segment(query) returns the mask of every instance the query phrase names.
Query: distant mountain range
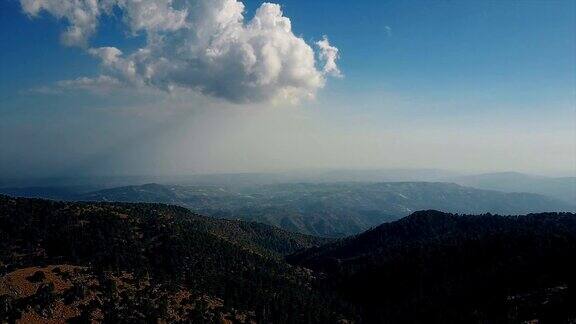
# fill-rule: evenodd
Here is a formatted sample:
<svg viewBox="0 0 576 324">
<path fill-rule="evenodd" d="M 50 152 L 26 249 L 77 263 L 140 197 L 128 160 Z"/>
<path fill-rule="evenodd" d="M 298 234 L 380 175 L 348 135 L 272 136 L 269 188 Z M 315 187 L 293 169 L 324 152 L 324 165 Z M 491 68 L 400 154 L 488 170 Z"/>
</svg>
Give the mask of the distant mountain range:
<svg viewBox="0 0 576 324">
<path fill-rule="evenodd" d="M 430 169 L 394 169 L 389 170 L 316 170 L 269 173 L 216 174 L 175 177 L 117 177 L 62 179 L 48 179 L 33 186 L 6 187 L 9 182 L 4 181 L 0 193 L 16 196 L 54 199 L 72 201 L 101 201 L 156 202 L 180 205 L 202 214 L 222 218 L 255 221 L 306 234 L 328 237 L 340 237 L 358 233 L 376 225 L 403 217 L 416 210 L 434 209 L 455 213 L 472 213 L 523 214 L 533 212 L 560 211 L 576 211 L 576 177 L 556 178 L 533 176 L 513 172 L 463 176 L 453 172 Z M 142 183 L 147 180 L 159 180 L 164 184 Z M 134 185 L 122 186 L 126 182 Z"/>
<path fill-rule="evenodd" d="M 149 183 L 154 183 L 184 185 L 207 185 L 212 186 L 239 187 L 288 183 L 322 183 L 345 182 L 383 182 L 402 181 L 406 182 L 443 181 L 460 176 L 460 173 L 435 169 L 365 169 L 352 170 L 344 169 L 310 169 L 279 172 L 268 172 L 222 173 L 162 176 L 107 176 L 63 177 L 32 179 L 12 179 L 0 178 L 0 188 L 51 187 L 70 187 L 81 190 L 93 190 L 132 185 L 141 185 Z"/>
<path fill-rule="evenodd" d="M 284 323 L 568 323 L 576 321 L 575 266 L 570 261 L 576 254 L 576 215 L 551 213 L 513 217 L 491 216 L 461 216 L 432 211 L 419 212 L 395 222 L 384 224 L 359 235 L 335 241 L 290 233 L 261 224 L 211 219 L 195 214 L 184 208 L 164 204 L 63 202 L 0 196 L 0 322 L 99 322 Z"/>
<path fill-rule="evenodd" d="M 292 183 L 327 183 L 350 182 L 378 183 L 383 182 L 441 182 L 454 183 L 479 189 L 494 190 L 506 192 L 522 192 L 542 194 L 573 204 L 576 200 L 576 169 L 570 177 L 549 177 L 532 175 L 515 172 L 501 172 L 469 175 L 456 172 L 438 169 L 363 169 L 354 170 L 340 169 L 312 169 L 281 172 L 261 173 L 239 173 L 201 174 L 170 176 L 104 176 L 32 179 L 14 179 L 0 178 L 0 192 L 9 192 L 6 190 L 21 190 L 29 194 L 36 193 L 37 198 L 53 194 L 49 191 L 68 191 L 72 193 L 81 193 L 126 186 L 134 186 L 155 183 L 188 186 L 216 186 L 236 189 L 246 187 Z"/>
<path fill-rule="evenodd" d="M 555 211 L 570 211 L 576 209 L 567 203 L 536 194 L 518 193 L 506 193 L 475 189 L 447 183 L 411 182 L 394 182 L 390 183 L 367 183 L 281 184 L 229 189 L 221 187 L 199 186 L 169 186 L 154 184 L 116 188 L 94 192 L 78 196 L 75 200 L 98 201 L 148 202 L 158 202 L 180 205 L 202 214 L 222 218 L 250 220 L 272 225 L 291 231 L 314 235 L 333 237 L 355 234 L 384 222 L 392 221 L 418 210 L 433 209 L 457 213 L 470 213 L 523 214 L 532 212 Z"/>
<path fill-rule="evenodd" d="M 449 180 L 462 185 L 482 189 L 503 191 L 504 192 L 524 192 L 540 194 L 559 199 L 572 204 L 576 203 L 576 177 L 560 177 L 554 178 L 550 177 L 534 176 L 513 172 L 504 172 L 502 173 L 493 173 L 467 176 L 463 176 L 452 178 Z"/>
<path fill-rule="evenodd" d="M 400 218 L 418 210 L 433 209 L 449 212 L 475 214 L 490 213 L 512 215 L 550 211 L 571 211 L 576 210 L 574 205 L 542 195 L 527 193 L 507 193 L 471 188 L 449 183 L 419 182 L 390 182 L 388 183 L 293 183 L 235 187 L 217 186 L 173 185 L 148 184 L 144 185 L 120 187 L 79 194 L 70 194 L 67 190 L 52 191 L 45 189 L 34 188 L 27 192 L 21 189 L 2 191 L 7 194 L 57 199 L 59 193 L 64 193 L 59 199 L 77 201 L 138 202 L 147 202 L 173 204 L 185 207 L 202 214 L 219 218 L 248 220 L 267 224 L 298 233 L 328 237 L 340 237 L 358 233 L 371 227 Z"/>
</svg>

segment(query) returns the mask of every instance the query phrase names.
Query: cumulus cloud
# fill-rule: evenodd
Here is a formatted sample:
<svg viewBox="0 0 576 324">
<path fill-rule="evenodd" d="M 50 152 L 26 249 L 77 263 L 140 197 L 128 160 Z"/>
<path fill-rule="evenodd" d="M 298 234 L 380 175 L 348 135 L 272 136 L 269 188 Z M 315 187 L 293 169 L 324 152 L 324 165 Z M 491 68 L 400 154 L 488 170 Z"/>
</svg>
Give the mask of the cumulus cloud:
<svg viewBox="0 0 576 324">
<path fill-rule="evenodd" d="M 173 8 L 172 0 L 121 0 L 116 2 L 118 6 L 125 10 L 125 22 L 130 26 L 131 31 L 135 33 L 142 30 L 151 32 L 172 31 L 180 29 L 186 25 L 186 19 L 188 14 L 187 9 L 177 10 Z"/>
<path fill-rule="evenodd" d="M 23 10 L 33 17 L 44 11 L 69 23 L 61 38 L 65 45 L 88 47 L 90 37 L 96 33 L 99 20 L 102 15 L 120 13 L 129 31 L 134 34 L 143 33 L 147 40 L 145 46 L 131 53 L 125 53 L 114 47 L 87 48 L 88 52 L 102 61 L 103 75 L 94 79 L 94 83 L 103 76 L 128 85 L 152 87 L 168 91 L 179 88 L 195 91 L 234 102 L 261 102 L 279 99 L 296 100 L 314 97 L 317 91 L 325 85 L 327 76 L 342 76 L 337 64 L 338 49 L 330 44 L 326 37 L 317 43 L 318 53 L 301 38 L 293 33 L 290 19 L 284 16 L 280 6 L 272 3 L 263 3 L 250 20 L 245 17 L 243 3 L 236 0 L 184 0 L 176 2 L 165 0 L 21 0 Z"/>
</svg>

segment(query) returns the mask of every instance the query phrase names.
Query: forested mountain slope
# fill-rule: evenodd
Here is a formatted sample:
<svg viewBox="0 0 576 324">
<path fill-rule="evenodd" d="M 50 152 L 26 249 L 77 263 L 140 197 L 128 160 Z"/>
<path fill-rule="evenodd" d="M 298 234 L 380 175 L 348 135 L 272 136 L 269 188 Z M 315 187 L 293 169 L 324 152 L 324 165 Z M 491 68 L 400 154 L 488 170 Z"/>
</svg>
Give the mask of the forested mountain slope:
<svg viewBox="0 0 576 324">
<path fill-rule="evenodd" d="M 279 255 L 319 243 L 323 240 L 285 232 L 259 224 L 214 220 L 193 214 L 184 208 L 157 204 L 89 203 L 65 203 L 0 196 L 0 322 L 20 319 L 24 321 L 61 320 L 84 322 L 91 320 L 110 322 L 135 322 L 165 320 L 170 322 L 187 321 L 211 323 L 220 321 L 293 323 L 308 322 L 334 322 L 345 317 L 346 309 L 328 294 L 314 288 L 314 280 L 310 273 L 287 265 Z"/>
<path fill-rule="evenodd" d="M 452 215 L 435 211 L 422 211 L 392 223 L 384 224 L 365 233 L 317 248 L 313 248 L 288 257 L 289 262 L 328 274 L 325 283 L 354 303 L 365 306 L 367 319 L 374 322 L 487 323 L 519 322 L 537 320 L 543 323 L 567 323 L 576 320 L 576 265 L 572 261 L 576 256 L 576 215 L 567 213 L 550 213 L 529 215 L 520 217 Z"/>
</svg>

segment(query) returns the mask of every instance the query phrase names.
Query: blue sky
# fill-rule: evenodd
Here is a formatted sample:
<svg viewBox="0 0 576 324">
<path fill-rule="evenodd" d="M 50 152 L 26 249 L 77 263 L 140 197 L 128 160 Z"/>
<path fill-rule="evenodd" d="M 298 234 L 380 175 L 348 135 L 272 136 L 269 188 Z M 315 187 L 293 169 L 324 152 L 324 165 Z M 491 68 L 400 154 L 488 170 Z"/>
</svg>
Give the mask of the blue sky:
<svg viewBox="0 0 576 324">
<path fill-rule="evenodd" d="M 290 18 L 294 34 L 311 44 L 327 35 L 331 44 L 339 49 L 338 66 L 344 78 L 327 78 L 325 87 L 317 91 L 316 99 L 298 103 L 296 108 L 284 108 L 288 120 L 313 120 L 308 127 L 322 133 L 318 138 L 331 138 L 331 132 L 339 132 L 340 136 L 369 142 L 377 138 L 418 130 L 419 136 L 446 139 L 446 149 L 455 145 L 448 140 L 456 134 L 471 141 L 470 156 L 507 152 L 500 163 L 481 161 L 458 164 L 439 157 L 431 160 L 432 167 L 478 170 L 519 170 L 540 173 L 553 172 L 572 173 L 576 167 L 576 1 L 303 1 L 279 1 L 285 16 Z M 19 1 L 9 0 L 0 2 L 0 39 L 3 49 L 0 54 L 0 110 L 5 128 L 3 146 L 16 157 L 2 157 L 0 163 L 3 173 L 20 172 L 18 159 L 38 159 L 54 167 L 76 153 L 86 158 L 114 142 L 113 137 L 138 137 L 139 129 L 162 129 L 161 117 L 122 117 L 109 113 L 114 107 L 140 106 L 139 94 L 104 95 L 77 91 L 70 93 L 44 93 L 35 90 L 52 85 L 59 81 L 98 75 L 103 70 L 98 60 L 80 48 L 63 46 L 58 37 L 66 25 L 46 12 L 33 19 L 24 14 Z M 100 20 L 98 31 L 90 40 L 90 47 L 113 46 L 127 53 L 145 45 L 146 37 L 130 35 L 119 17 L 105 17 Z M 331 164 L 319 158 L 295 167 L 397 167 L 405 164 L 410 167 L 428 167 L 423 163 L 414 163 L 415 154 L 391 161 L 359 151 L 357 155 L 366 157 L 361 163 L 345 158 L 342 163 Z M 208 161 L 193 163 L 182 170 L 212 171 L 290 168 L 291 164 L 277 164 L 275 158 L 268 158 L 269 163 L 232 168 L 224 163 L 213 169 L 205 166 L 216 164 Z M 46 152 L 39 156 L 19 150 L 14 143 L 28 147 L 44 146 L 43 141 L 34 137 L 43 136 L 53 142 L 72 142 L 63 149 L 62 158 L 53 158 Z M 504 140 L 510 131 L 524 132 L 516 140 L 523 143 L 510 142 L 496 151 L 490 149 L 491 141 Z M 244 145 L 256 156 L 274 144 L 268 143 L 260 147 L 251 137 Z M 424 141 L 394 137 L 394 141 L 406 140 L 408 150 L 419 150 L 419 145 L 430 146 Z M 261 1 L 245 1 L 247 18 L 252 18 Z M 555 149 L 544 153 L 559 154 L 556 162 L 536 157 L 546 147 Z M 516 151 L 524 159 L 535 158 L 533 162 L 504 162 Z M 305 157 L 307 151 L 297 147 L 303 143 L 284 143 L 292 155 L 296 150 Z M 252 123 L 244 117 L 223 117 L 222 123 Z M 281 118 L 276 111 L 265 117 L 258 111 L 262 123 Z M 76 134 L 86 142 L 94 143 L 80 149 L 81 143 L 71 140 Z M 318 144 L 340 152 L 336 144 Z M 202 112 L 202 116 L 221 115 L 221 112 Z M 195 107 L 211 100 L 200 97 Z M 340 158 L 338 154 L 326 149 L 327 155 Z M 220 121 L 212 117 L 203 117 L 218 125 Z M 197 113 L 190 113 L 190 119 L 200 118 Z M 144 167 L 141 172 L 149 172 L 150 167 Z M 40 174 L 51 171 L 47 166 Z M 35 163 L 25 163 L 28 169 Z M 222 153 L 213 157 L 227 157 Z M 286 132 L 295 130 L 287 126 Z"/>
</svg>

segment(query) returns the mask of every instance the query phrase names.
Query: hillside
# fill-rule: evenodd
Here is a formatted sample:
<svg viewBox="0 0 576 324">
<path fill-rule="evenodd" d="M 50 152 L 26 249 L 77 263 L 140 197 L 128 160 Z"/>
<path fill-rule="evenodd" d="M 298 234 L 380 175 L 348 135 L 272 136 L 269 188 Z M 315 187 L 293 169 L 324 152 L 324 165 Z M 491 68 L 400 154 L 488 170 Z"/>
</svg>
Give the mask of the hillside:
<svg viewBox="0 0 576 324">
<path fill-rule="evenodd" d="M 474 214 L 489 213 L 518 215 L 534 212 L 563 211 L 572 211 L 576 209 L 573 205 L 540 195 L 524 193 L 506 193 L 470 188 L 448 183 L 416 182 L 390 182 L 386 183 L 328 183 L 316 184 L 304 183 L 282 184 L 236 188 L 213 186 L 185 186 L 152 184 L 114 188 L 76 196 L 72 199 L 91 201 L 157 202 L 181 205 L 201 214 L 221 218 L 240 219 L 273 225 L 290 231 L 319 236 L 338 237 L 356 234 L 371 227 L 406 216 L 417 210 L 435 209 L 449 212 Z"/>
<path fill-rule="evenodd" d="M 389 224 L 384 224 L 365 233 L 317 248 L 313 248 L 288 257 L 290 263 L 326 273 L 325 283 L 353 302 L 364 307 L 367 313 L 365 318 L 373 322 L 489 323 L 520 322 L 536 320 L 543 323 L 568 323 L 576 320 L 576 265 L 568 261 L 576 257 L 576 214 L 535 214 L 521 217 L 483 216 L 463 216 L 431 211 L 423 211 Z"/>
<path fill-rule="evenodd" d="M 66 203 L 0 196 L 0 312 L 0 322 L 20 319 L 26 322 L 47 320 L 85 322 L 89 320 L 108 322 L 135 322 L 165 320 L 169 322 L 190 321 L 199 323 L 228 322 L 262 322 L 291 323 L 311 321 L 334 322 L 342 318 L 344 308 L 332 296 L 314 288 L 314 278 L 308 272 L 289 266 L 281 260 L 280 255 L 319 243 L 323 240 L 285 232 L 260 224 L 214 220 L 193 214 L 184 208 L 157 204 L 87 203 Z"/>
</svg>

